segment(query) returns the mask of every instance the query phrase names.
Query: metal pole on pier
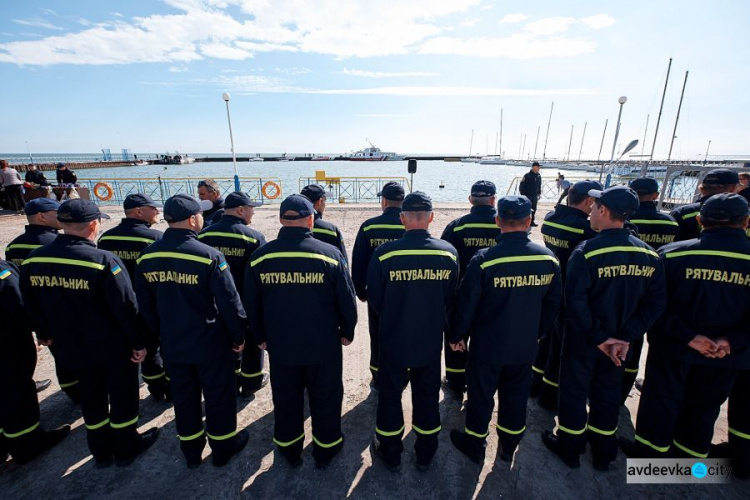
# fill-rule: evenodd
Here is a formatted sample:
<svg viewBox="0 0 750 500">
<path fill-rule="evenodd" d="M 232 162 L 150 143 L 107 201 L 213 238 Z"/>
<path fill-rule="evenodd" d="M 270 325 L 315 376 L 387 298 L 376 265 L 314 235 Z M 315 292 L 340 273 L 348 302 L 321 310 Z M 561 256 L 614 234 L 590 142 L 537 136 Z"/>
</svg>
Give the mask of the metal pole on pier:
<svg viewBox="0 0 750 500">
<path fill-rule="evenodd" d="M 676 118 L 675 125 L 671 141 L 670 146 L 669 152 L 667 160 L 670 161 L 671 157 L 674 141 L 676 137 L 676 133 L 680 115 L 682 103 L 683 103 L 684 94 L 688 77 L 689 71 L 686 71 L 685 78 L 682 90 L 679 104 Z"/>
<path fill-rule="evenodd" d="M 240 184 L 236 159 L 233 137 L 231 121 L 229 109 L 230 94 L 225 92 L 222 97 L 226 104 L 227 115 L 229 128 L 231 148 L 233 162 L 234 168 L 234 177 L 235 191 L 238 192 L 240 191 Z"/>
<path fill-rule="evenodd" d="M 585 136 L 587 127 L 587 122 L 585 122 L 584 127 L 581 143 L 580 149 L 579 150 L 578 161 L 582 160 L 581 159 L 582 151 L 584 143 Z"/>
<path fill-rule="evenodd" d="M 605 125 L 604 129 L 600 146 L 600 150 L 598 155 L 597 158 L 597 162 L 601 161 L 600 160 L 601 153 L 603 149 L 603 145 L 606 133 L 608 123 L 608 119 L 605 120 Z"/>
<path fill-rule="evenodd" d="M 671 69 L 672 58 L 669 59 L 668 69 L 666 77 L 665 84 L 663 91 L 660 108 L 655 131 L 654 139 L 650 156 L 649 161 L 653 160 L 654 151 L 659 129 L 660 121 L 662 114 L 663 106 Z"/>
<path fill-rule="evenodd" d="M 611 163 L 614 159 L 615 151 L 619 134 L 620 128 L 620 123 L 622 112 L 623 106 L 627 101 L 627 96 L 621 96 L 618 100 L 620 106 L 618 116 L 616 129 L 615 134 L 610 161 Z"/>
<path fill-rule="evenodd" d="M 552 102 L 549 119 L 548 121 L 548 125 L 546 133 L 544 148 L 543 153 L 543 162 L 546 158 L 546 152 L 550 127 L 551 123 L 552 114 L 554 106 L 554 102 Z"/>
<path fill-rule="evenodd" d="M 25 141 L 27 148 L 27 149 L 31 164 L 34 165 L 34 161 L 32 156 L 30 152 L 30 147 L 28 141 Z"/>
</svg>

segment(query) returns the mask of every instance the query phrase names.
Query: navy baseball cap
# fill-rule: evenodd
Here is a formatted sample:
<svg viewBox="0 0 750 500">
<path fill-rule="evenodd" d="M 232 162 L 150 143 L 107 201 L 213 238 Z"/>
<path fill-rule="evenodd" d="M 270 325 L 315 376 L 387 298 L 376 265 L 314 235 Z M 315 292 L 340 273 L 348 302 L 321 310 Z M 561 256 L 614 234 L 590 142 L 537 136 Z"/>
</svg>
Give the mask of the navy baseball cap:
<svg viewBox="0 0 750 500">
<path fill-rule="evenodd" d="M 230 209 L 245 206 L 258 207 L 263 205 L 262 202 L 253 200 L 247 193 L 241 192 L 232 192 L 226 197 L 224 205 L 225 209 Z"/>
<path fill-rule="evenodd" d="M 497 205 L 498 213 L 498 217 L 501 219 L 505 219 L 516 220 L 523 219 L 531 215 L 532 209 L 530 200 L 525 196 L 508 195 L 500 198 Z"/>
<path fill-rule="evenodd" d="M 639 207 L 640 203 L 637 194 L 630 187 L 622 185 L 616 185 L 604 190 L 599 190 L 593 189 L 588 192 L 589 196 L 599 199 L 602 203 L 615 213 L 622 214 L 628 216 Z"/>
<path fill-rule="evenodd" d="M 34 199 L 26 203 L 25 209 L 25 213 L 27 216 L 36 215 L 36 214 L 51 211 L 57 211 L 61 205 L 58 202 L 49 198 L 44 197 Z"/>
<path fill-rule="evenodd" d="M 146 206 L 157 208 L 163 207 L 155 202 L 152 198 L 145 194 L 137 193 L 135 194 L 131 194 L 126 197 L 123 203 L 124 210 L 128 210 L 141 207 Z"/>
<path fill-rule="evenodd" d="M 532 167 L 537 166 L 541 167 L 542 166 L 538 163 L 540 162 L 535 161 L 532 163 Z"/>
<path fill-rule="evenodd" d="M 476 182 L 472 185 L 471 192 L 471 197 L 488 197 L 496 195 L 496 188 L 495 184 L 490 181 L 482 180 Z"/>
<path fill-rule="evenodd" d="M 419 191 L 415 191 L 405 197 L 402 207 L 402 212 L 427 211 L 432 211 L 433 207 L 431 198 L 423 192 Z"/>
<path fill-rule="evenodd" d="M 58 162 L 56 166 L 59 168 L 61 167 L 65 167 L 66 165 L 66 164 L 62 162 Z"/>
<path fill-rule="evenodd" d="M 630 182 L 630 188 L 640 195 L 644 195 L 651 194 L 659 192 L 659 186 L 657 181 L 653 178 L 647 177 L 637 178 Z"/>
<path fill-rule="evenodd" d="M 72 199 L 64 202 L 60 205 L 57 211 L 57 220 L 64 223 L 70 223 L 89 222 L 102 219 L 110 219 L 109 215 L 101 212 L 96 204 L 90 200 L 78 199 Z"/>
<path fill-rule="evenodd" d="M 382 189 L 377 193 L 377 196 L 385 198 L 389 200 L 398 201 L 404 200 L 405 194 L 404 188 L 398 183 L 394 181 L 390 181 L 384 185 Z"/>
<path fill-rule="evenodd" d="M 728 169 L 713 169 L 706 174 L 702 181 L 703 185 L 730 185 L 739 184 L 739 176 L 737 171 Z"/>
<path fill-rule="evenodd" d="M 291 194 L 281 203 L 280 210 L 280 218 L 287 220 L 296 220 L 308 217 L 315 213 L 312 202 L 307 197 L 300 194 Z M 297 213 L 297 215 L 283 215 L 288 211 L 292 211 Z"/>
<path fill-rule="evenodd" d="M 213 207 L 213 203 L 208 200 L 199 200 L 187 194 L 181 193 L 173 196 L 166 200 L 163 211 L 164 219 L 168 222 L 179 222 L 187 219 L 193 215 L 209 210 Z"/>
<path fill-rule="evenodd" d="M 572 185 L 569 192 L 572 193 L 588 193 L 592 190 L 602 190 L 603 188 L 602 184 L 598 181 L 586 180 L 582 180 L 584 181 L 579 181 Z"/>
<path fill-rule="evenodd" d="M 721 193 L 712 196 L 705 201 L 701 207 L 700 212 L 700 217 L 713 221 L 727 221 L 739 217 L 747 216 L 749 209 L 747 200 L 744 197 L 737 194 Z"/>
<path fill-rule="evenodd" d="M 319 200 L 324 197 L 329 198 L 333 198 L 333 193 L 325 189 L 321 186 L 317 184 L 311 184 L 306 186 L 301 190 L 300 194 L 306 197 L 313 203 L 315 203 Z"/>
</svg>

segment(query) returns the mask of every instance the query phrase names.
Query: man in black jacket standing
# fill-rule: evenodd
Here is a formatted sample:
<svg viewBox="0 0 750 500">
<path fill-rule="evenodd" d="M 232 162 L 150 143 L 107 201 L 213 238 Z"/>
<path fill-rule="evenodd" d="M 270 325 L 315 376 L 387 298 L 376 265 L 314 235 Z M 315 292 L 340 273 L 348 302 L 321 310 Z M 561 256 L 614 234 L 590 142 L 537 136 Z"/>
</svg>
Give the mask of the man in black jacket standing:
<svg viewBox="0 0 750 500">
<path fill-rule="evenodd" d="M 526 196 L 530 200 L 532 209 L 531 227 L 536 227 L 535 218 L 538 201 L 542 193 L 542 178 L 540 173 L 540 164 L 536 161 L 532 163 L 532 169 L 524 175 L 519 186 L 519 194 Z"/>
<path fill-rule="evenodd" d="M 337 226 L 330 222 L 323 219 L 324 212 L 326 208 L 327 199 L 333 196 L 331 192 L 327 191 L 321 186 L 317 184 L 311 184 L 303 188 L 300 193 L 311 201 L 315 210 L 313 233 L 314 238 L 334 246 L 339 249 L 348 263 L 348 259 L 343 237 Z"/>
</svg>

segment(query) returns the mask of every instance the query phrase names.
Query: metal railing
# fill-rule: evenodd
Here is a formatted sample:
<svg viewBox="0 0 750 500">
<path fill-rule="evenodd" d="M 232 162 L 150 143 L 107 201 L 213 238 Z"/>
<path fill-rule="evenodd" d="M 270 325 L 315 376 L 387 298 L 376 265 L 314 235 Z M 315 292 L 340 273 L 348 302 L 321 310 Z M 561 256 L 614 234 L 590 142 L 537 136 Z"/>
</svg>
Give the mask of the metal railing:
<svg viewBox="0 0 750 500">
<path fill-rule="evenodd" d="M 329 190 L 333 192 L 335 200 L 340 203 L 349 202 L 374 201 L 378 200 L 377 194 L 387 182 L 395 181 L 402 185 L 407 192 L 410 190 L 410 184 L 407 178 L 403 177 L 345 177 L 327 176 L 323 177 L 318 176 L 314 177 L 299 177 L 299 190 L 310 184 L 320 184 L 325 186 Z"/>
<path fill-rule="evenodd" d="M 158 178 L 78 179 L 78 185 L 88 188 L 92 200 L 101 205 L 120 205 L 128 195 L 138 193 L 146 194 L 155 200 L 162 203 L 167 199 L 175 194 L 184 193 L 197 197 L 198 183 L 203 178 L 174 178 L 156 177 Z M 259 200 L 265 203 L 276 203 L 282 201 L 282 185 L 280 179 L 273 178 L 240 177 L 240 190 L 245 192 L 254 200 Z M 233 178 L 213 178 L 219 184 L 221 192 L 224 197 L 235 190 Z M 100 183 L 107 187 L 100 186 L 95 190 Z M 109 193 L 111 189 L 111 197 L 107 198 Z"/>
<path fill-rule="evenodd" d="M 676 165 L 668 168 L 666 173 L 659 200 L 659 209 L 671 209 L 686 204 L 693 203 L 699 196 L 699 186 L 707 173 L 715 168 L 710 166 L 682 166 Z M 736 168 L 738 173 L 743 172 L 750 172 L 750 167 Z"/>
</svg>

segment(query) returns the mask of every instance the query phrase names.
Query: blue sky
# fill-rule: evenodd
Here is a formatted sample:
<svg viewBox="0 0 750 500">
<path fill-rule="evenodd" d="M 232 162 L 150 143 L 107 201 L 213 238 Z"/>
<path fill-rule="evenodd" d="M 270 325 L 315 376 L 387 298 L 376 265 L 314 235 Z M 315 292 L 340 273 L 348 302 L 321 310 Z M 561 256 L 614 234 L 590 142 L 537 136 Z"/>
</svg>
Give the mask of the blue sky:
<svg viewBox="0 0 750 500">
<path fill-rule="evenodd" d="M 541 129 L 536 155 L 541 158 L 551 101 L 555 103 L 546 156 L 564 158 L 573 126 L 571 157 L 577 159 L 585 126 L 583 157 L 597 158 L 605 122 L 609 121 L 602 158 L 611 153 L 619 96 L 626 95 L 619 144 L 643 137 L 650 114 L 645 152 L 650 152 L 668 60 L 674 59 L 655 154 L 658 159 L 667 155 L 685 71 L 690 73 L 672 158 L 701 158 L 710 139 L 712 155 L 750 155 L 747 115 L 750 68 L 748 61 L 750 2 L 742 1 L 569 1 L 413 0 L 169 0 L 139 1 L 28 0 L 2 3 L 0 37 L 1 106 L 7 123 L 0 138 L 0 152 L 23 152 L 28 141 L 33 152 L 96 152 L 103 147 L 155 153 L 167 151 L 229 152 L 226 111 L 220 94 L 228 90 L 237 152 L 343 153 L 366 146 L 366 137 L 385 150 L 407 153 L 468 154 L 471 130 L 475 130 L 472 153 L 494 153 L 503 109 L 503 150 L 506 156 L 533 155 L 537 133 Z"/>
</svg>

